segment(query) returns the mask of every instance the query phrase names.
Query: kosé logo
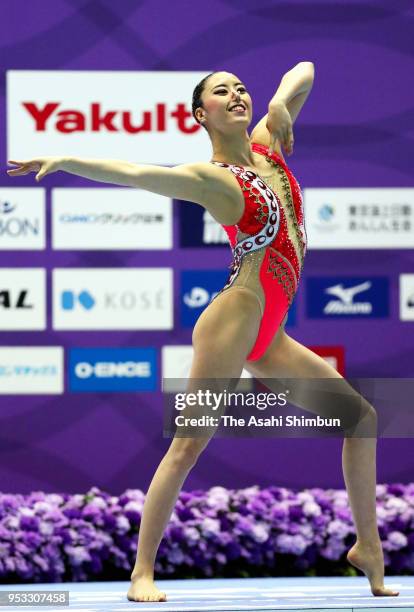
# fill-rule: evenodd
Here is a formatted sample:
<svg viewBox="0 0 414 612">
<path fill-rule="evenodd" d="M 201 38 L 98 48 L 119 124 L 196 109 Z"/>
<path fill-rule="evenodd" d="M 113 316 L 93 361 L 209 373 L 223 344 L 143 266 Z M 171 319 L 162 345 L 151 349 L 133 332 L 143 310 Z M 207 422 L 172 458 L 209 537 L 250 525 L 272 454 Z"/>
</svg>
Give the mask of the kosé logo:
<svg viewBox="0 0 414 612">
<path fill-rule="evenodd" d="M 376 277 L 364 278 L 356 277 L 348 278 L 328 277 L 316 278 L 307 278 L 307 316 L 313 318 L 334 317 L 338 318 L 351 317 L 389 317 L 389 280 L 385 277 Z"/>
<path fill-rule="evenodd" d="M 14 189 L 0 188 L 0 249 L 7 250 L 23 250 L 28 249 L 33 250 L 45 248 L 45 213 L 44 190 L 39 188 L 34 189 L 30 188 L 12 188 Z"/>
<path fill-rule="evenodd" d="M 54 269 L 53 274 L 53 324 L 55 329 L 171 329 L 173 325 L 172 274 L 171 268 L 78 268 L 76 269 Z"/>
</svg>

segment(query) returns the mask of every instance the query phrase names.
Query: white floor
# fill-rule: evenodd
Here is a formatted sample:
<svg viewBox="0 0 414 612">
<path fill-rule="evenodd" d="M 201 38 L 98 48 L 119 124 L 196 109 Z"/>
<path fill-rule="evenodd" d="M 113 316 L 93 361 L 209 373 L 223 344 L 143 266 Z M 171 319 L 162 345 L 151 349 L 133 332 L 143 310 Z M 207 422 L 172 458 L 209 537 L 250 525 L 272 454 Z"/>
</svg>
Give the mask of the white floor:
<svg viewBox="0 0 414 612">
<path fill-rule="evenodd" d="M 367 580 L 361 577 L 293 578 L 235 579 L 216 579 L 160 581 L 156 584 L 167 593 L 168 602 L 150 603 L 129 602 L 125 597 L 129 584 L 125 582 L 102 582 L 23 585 L 0 585 L 0 591 L 9 590 L 67 590 L 70 594 L 70 607 L 44 606 L 26 606 L 18 608 L 27 612 L 45 610 L 49 612 L 63 612 L 66 608 L 73 612 L 117 612 L 130 611 L 135 607 L 141 612 L 152 612 L 156 610 L 166 612 L 231 611 L 287 610 L 294 611 L 343 610 L 347 612 L 368 610 L 377 612 L 394 608 L 414 612 L 414 576 L 393 576 L 385 581 L 386 586 L 400 591 L 399 597 L 385 598 L 373 597 L 368 588 Z M 17 610 L 16 605 L 12 608 L 0 606 L 0 610 Z"/>
</svg>

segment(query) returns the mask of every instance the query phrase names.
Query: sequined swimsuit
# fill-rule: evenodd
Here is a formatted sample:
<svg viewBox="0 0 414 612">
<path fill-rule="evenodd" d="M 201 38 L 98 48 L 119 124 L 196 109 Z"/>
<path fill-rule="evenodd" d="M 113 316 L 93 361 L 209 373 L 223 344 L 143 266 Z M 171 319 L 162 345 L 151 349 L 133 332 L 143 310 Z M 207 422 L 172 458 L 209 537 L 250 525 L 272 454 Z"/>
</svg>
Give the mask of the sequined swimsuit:
<svg viewBox="0 0 414 612">
<path fill-rule="evenodd" d="M 273 170 L 274 179 L 265 182 L 258 174 L 243 167 L 219 162 L 211 162 L 227 169 L 235 176 L 243 192 L 245 204 L 243 215 L 236 224 L 223 227 L 227 234 L 232 248 L 233 258 L 228 279 L 225 285 L 215 298 L 232 288 L 243 288 L 254 293 L 258 300 L 262 314 L 259 330 L 254 346 L 247 357 L 247 361 L 255 361 L 263 355 L 280 326 L 285 323 L 287 313 L 297 290 L 307 246 L 307 242 L 303 211 L 303 200 L 299 184 L 280 156 L 274 153 L 268 158 L 266 146 L 254 143 L 251 146 L 253 152 L 266 156 L 267 161 L 276 167 L 277 173 Z M 285 207 L 275 192 L 283 189 Z"/>
</svg>

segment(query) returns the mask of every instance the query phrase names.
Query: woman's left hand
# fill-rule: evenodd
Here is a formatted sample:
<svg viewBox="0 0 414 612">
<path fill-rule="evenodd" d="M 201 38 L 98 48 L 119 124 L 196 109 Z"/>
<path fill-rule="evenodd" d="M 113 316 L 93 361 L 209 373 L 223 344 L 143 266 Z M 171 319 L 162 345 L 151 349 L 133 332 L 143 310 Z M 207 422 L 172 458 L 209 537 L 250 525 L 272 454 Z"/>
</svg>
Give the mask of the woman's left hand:
<svg viewBox="0 0 414 612">
<path fill-rule="evenodd" d="M 276 142 L 278 139 L 282 144 L 287 154 L 290 155 L 293 153 L 293 146 L 294 142 L 292 120 L 289 112 L 284 102 L 279 101 L 270 105 L 269 108 L 266 126 L 270 134 L 270 144 L 268 153 L 270 154 L 277 149 Z"/>
<path fill-rule="evenodd" d="M 24 161 L 8 160 L 8 164 L 11 165 L 17 166 L 17 168 L 7 170 L 7 174 L 12 177 L 26 175 L 32 172 L 37 172 L 35 179 L 38 182 L 45 176 L 61 169 L 62 158 L 58 157 L 42 157 Z"/>
</svg>

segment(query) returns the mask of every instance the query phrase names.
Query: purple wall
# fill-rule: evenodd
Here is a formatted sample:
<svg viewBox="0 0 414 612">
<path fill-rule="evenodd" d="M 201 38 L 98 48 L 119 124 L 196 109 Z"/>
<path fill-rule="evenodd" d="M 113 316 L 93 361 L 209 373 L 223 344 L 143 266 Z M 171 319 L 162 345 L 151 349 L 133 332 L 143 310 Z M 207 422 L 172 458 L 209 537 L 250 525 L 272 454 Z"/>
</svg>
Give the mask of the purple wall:
<svg viewBox="0 0 414 612">
<path fill-rule="evenodd" d="M 125 0 L 119 4 L 102 0 L 37 0 L 24 6 L 24 19 L 20 4 L 9 3 L 0 24 L 2 75 L 0 101 L 1 167 L 6 169 L 6 69 L 76 70 L 230 70 L 245 80 L 253 94 L 256 122 L 263 113 L 284 72 L 303 60 L 313 61 L 316 69 L 315 85 L 295 127 L 295 153 L 287 161 L 303 187 L 412 187 L 414 147 L 412 124 L 414 90 L 410 84 L 414 54 L 412 2 L 399 0 L 343 1 L 323 0 L 317 3 L 267 0 L 213 0 L 209 3 Z M 95 484 L 117 494 L 126 487 L 145 488 L 169 441 L 162 439 L 161 402 L 160 393 L 114 394 L 65 394 L 61 396 L 0 396 L 0 490 L 23 493 L 34 489 L 82 491 Z M 297 297 L 297 324 L 288 333 L 305 345 L 345 345 L 346 374 L 353 377 L 409 377 L 413 375 L 413 324 L 399 321 L 398 274 L 413 272 L 414 250 L 308 251 L 303 282 Z M 289 486 L 341 486 L 341 440 L 219 440 L 214 440 L 185 484 L 187 489 L 221 484 L 232 487 L 274 484 Z M 61 267 L 174 266 L 176 327 L 170 332 L 60 332 L 51 329 L 50 272 L 48 280 L 48 332 L 0 332 L 0 345 L 125 346 L 156 346 L 191 343 L 191 330 L 180 328 L 178 283 L 180 270 L 207 266 L 199 259 L 200 251 L 180 248 L 176 221 L 173 254 L 162 252 L 52 252 L 49 222 L 47 250 L 34 252 L 0 251 L 1 267 Z M 390 318 L 348 321 L 312 320 L 306 318 L 304 288 L 306 277 L 335 274 L 347 276 L 380 275 L 390 278 Z M 379 440 L 378 482 L 411 481 L 414 466 L 411 440 Z M 50 187 L 91 186 L 89 181 L 59 173 L 43 181 L 50 210 Z M 228 265 L 229 252 L 222 248 L 207 250 L 209 269 Z M 14 182 L 4 172 L 0 173 L 0 187 L 34 186 L 33 175 Z"/>
</svg>

